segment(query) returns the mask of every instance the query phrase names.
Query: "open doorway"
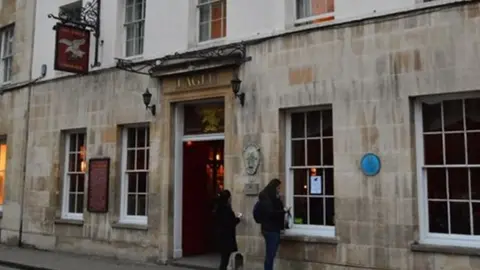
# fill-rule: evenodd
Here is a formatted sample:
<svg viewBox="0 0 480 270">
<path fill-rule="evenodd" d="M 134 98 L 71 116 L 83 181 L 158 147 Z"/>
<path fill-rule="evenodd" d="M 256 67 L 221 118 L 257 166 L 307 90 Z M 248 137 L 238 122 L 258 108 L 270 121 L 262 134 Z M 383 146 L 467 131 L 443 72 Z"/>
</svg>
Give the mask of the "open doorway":
<svg viewBox="0 0 480 270">
<path fill-rule="evenodd" d="M 215 199 L 218 193 L 223 190 L 224 184 L 224 140 L 213 140 L 211 141 L 189 141 L 183 142 L 183 193 L 182 244 L 183 256 L 204 255 L 215 251 L 214 230 L 214 213 Z"/>
</svg>

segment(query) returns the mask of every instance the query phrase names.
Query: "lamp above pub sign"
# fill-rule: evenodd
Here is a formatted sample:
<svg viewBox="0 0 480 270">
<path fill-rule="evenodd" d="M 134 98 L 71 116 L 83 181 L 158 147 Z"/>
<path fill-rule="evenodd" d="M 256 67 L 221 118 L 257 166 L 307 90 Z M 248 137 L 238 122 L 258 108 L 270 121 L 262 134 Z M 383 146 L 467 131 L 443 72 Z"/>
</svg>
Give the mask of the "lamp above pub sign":
<svg viewBox="0 0 480 270">
<path fill-rule="evenodd" d="M 67 72 L 84 74 L 88 73 L 89 69 L 90 34 L 89 30 L 69 25 L 58 23 L 55 28 L 56 33 L 55 46 L 55 56 L 54 69 L 60 71 L 65 71 Z"/>
</svg>

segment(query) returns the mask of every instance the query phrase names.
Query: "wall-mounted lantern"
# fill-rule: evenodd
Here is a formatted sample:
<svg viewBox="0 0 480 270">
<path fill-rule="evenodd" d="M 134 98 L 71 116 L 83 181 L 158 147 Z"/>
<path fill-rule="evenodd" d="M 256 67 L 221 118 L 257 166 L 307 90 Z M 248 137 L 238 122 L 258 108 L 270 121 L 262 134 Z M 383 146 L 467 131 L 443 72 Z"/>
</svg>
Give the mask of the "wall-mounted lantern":
<svg viewBox="0 0 480 270">
<path fill-rule="evenodd" d="M 147 110 L 150 110 L 153 116 L 155 116 L 156 112 L 156 107 L 153 103 L 153 105 L 150 105 L 151 100 L 152 96 L 152 95 L 147 88 L 145 92 L 142 96 L 143 96 L 143 101 L 145 105 Z"/>
<path fill-rule="evenodd" d="M 232 90 L 236 98 L 238 98 L 242 107 L 244 106 L 245 98 L 245 93 L 241 92 L 240 93 L 240 89 L 242 81 L 239 79 L 237 74 L 235 73 L 234 77 L 232 78 L 231 83 Z"/>
</svg>

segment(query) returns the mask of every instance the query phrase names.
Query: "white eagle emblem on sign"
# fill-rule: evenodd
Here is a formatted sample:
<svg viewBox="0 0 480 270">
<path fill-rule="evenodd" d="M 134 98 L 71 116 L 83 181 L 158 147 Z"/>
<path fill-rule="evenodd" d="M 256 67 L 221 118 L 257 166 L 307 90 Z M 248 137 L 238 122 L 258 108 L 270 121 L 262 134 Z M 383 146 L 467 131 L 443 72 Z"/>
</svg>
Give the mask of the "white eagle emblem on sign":
<svg viewBox="0 0 480 270">
<path fill-rule="evenodd" d="M 81 45 L 85 44 L 86 40 L 84 39 L 79 39 L 71 40 L 65 39 L 61 39 L 60 38 L 59 43 L 64 44 L 68 46 L 65 51 L 65 53 L 68 53 L 72 59 L 81 59 L 87 53 L 83 51 L 80 48 Z"/>
</svg>

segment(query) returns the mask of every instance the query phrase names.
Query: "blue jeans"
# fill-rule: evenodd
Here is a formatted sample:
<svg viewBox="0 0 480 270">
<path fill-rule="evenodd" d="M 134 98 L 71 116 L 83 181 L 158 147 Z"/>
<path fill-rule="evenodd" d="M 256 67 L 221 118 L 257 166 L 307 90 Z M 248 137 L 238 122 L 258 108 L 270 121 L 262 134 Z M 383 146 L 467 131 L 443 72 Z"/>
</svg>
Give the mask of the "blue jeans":
<svg viewBox="0 0 480 270">
<path fill-rule="evenodd" d="M 280 240 L 280 233 L 278 232 L 263 232 L 263 234 L 265 241 L 265 253 L 264 270 L 273 270 L 274 262 L 275 257 L 279 246 Z"/>
</svg>

